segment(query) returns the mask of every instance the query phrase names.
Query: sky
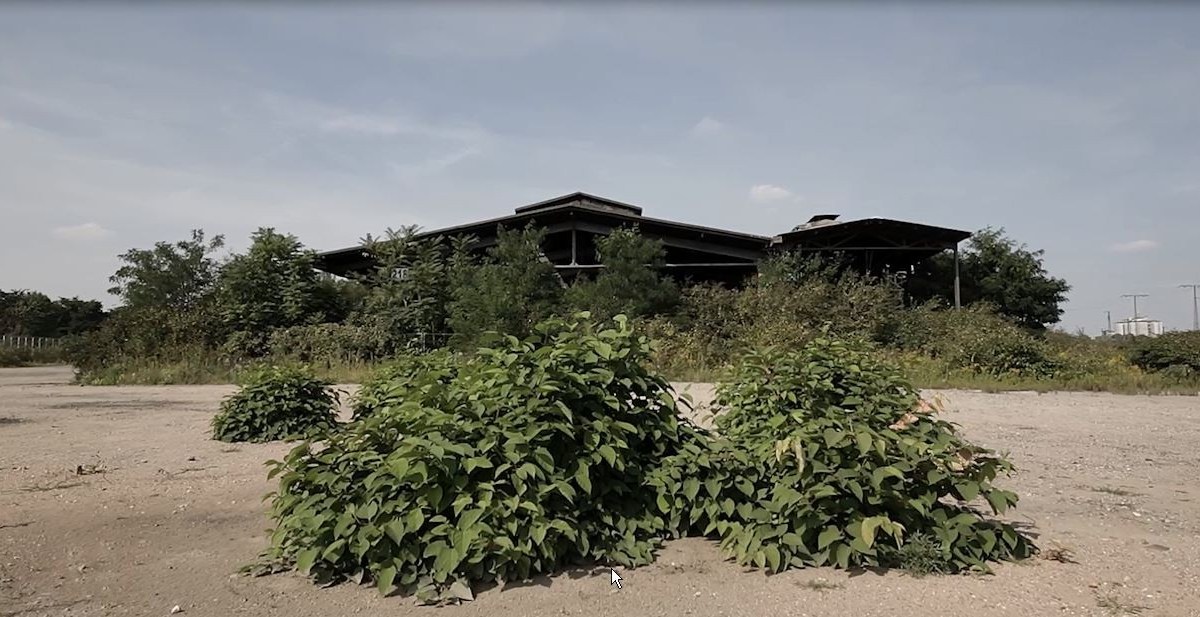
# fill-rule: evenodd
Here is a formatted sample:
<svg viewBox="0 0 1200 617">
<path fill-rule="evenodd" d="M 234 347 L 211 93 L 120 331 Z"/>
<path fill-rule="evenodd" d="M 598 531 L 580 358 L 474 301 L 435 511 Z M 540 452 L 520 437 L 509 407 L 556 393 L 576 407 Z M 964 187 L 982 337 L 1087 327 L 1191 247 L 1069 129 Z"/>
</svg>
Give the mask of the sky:
<svg viewBox="0 0 1200 617">
<path fill-rule="evenodd" d="M 186 238 L 194 227 L 225 235 L 231 250 L 243 249 L 252 230 L 266 225 L 295 235 L 317 251 L 353 246 L 365 235 L 408 224 L 433 228 L 504 215 L 517 206 L 578 190 L 641 205 L 650 216 L 768 235 L 786 231 L 817 213 L 840 213 L 845 218 L 880 216 L 972 230 L 993 226 L 1044 254 L 1047 269 L 1073 285 L 1062 326 L 1098 334 L 1110 309 L 1114 320 L 1130 316 L 1126 293 L 1147 293 L 1138 309 L 1172 329 L 1191 327 L 1191 292 L 1176 286 L 1200 281 L 1200 8 L 1181 3 L 1031 3 L 698 3 L 418 4 L 214 3 L 0 3 L 0 287 L 115 301 L 105 290 L 123 250 Z"/>
</svg>

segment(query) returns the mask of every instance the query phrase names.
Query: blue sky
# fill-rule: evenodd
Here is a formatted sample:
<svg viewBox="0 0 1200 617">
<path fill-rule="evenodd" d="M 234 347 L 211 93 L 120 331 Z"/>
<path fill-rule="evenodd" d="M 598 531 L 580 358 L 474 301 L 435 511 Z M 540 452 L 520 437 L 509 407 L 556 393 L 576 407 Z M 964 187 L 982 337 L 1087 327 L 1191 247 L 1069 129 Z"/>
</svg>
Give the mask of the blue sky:
<svg viewBox="0 0 1200 617">
<path fill-rule="evenodd" d="M 265 2 L 240 4 L 2 4 L 0 12 L 0 289 L 33 288 L 52 294 L 103 298 L 119 252 L 204 228 L 241 249 L 253 228 L 272 225 L 321 250 L 353 245 L 362 235 L 405 224 L 435 227 L 506 214 L 519 205 L 579 189 L 644 206 L 648 215 L 766 234 L 782 232 L 822 211 L 848 217 L 885 216 L 969 229 L 996 226 L 1045 253 L 1048 268 L 1074 285 L 1063 326 L 1098 332 L 1109 309 L 1117 319 L 1131 312 L 1122 292 L 1150 293 L 1139 308 L 1175 329 L 1191 326 L 1190 293 L 1175 286 L 1200 279 L 1200 8 L 1181 4 L 867 4 L 435 4 L 322 6 Z"/>
</svg>

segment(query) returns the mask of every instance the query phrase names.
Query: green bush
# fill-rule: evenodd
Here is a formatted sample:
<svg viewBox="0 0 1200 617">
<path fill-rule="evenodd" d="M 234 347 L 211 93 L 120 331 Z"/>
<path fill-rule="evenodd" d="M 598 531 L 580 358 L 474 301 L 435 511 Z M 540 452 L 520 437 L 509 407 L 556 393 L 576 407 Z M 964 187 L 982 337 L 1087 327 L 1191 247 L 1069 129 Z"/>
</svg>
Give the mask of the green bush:
<svg viewBox="0 0 1200 617">
<path fill-rule="evenodd" d="M 660 336 L 656 360 L 673 376 L 712 375 L 748 349 L 772 345 L 783 347 L 801 345 L 825 330 L 841 337 L 879 340 L 894 328 L 893 323 L 901 311 L 900 290 L 892 281 L 861 275 L 815 258 L 785 255 L 763 263 L 759 275 L 743 289 L 730 289 L 713 285 L 697 285 L 684 290 L 679 313 L 669 319 L 657 319 L 650 322 Z"/>
<path fill-rule="evenodd" d="M 139 364 L 170 363 L 208 355 L 222 338 L 220 327 L 212 310 L 206 306 L 198 306 L 187 309 L 157 307 L 117 309 L 95 330 L 70 339 L 64 346 L 65 358 L 86 377 L 117 364 Z"/>
<path fill-rule="evenodd" d="M 651 346 L 620 316 L 611 328 L 599 329 L 582 314 L 570 320 L 552 319 L 537 325 L 529 338 L 502 337 L 471 355 L 441 353 L 403 359 L 365 386 L 356 404 L 358 420 L 317 449 L 305 442 L 271 466 L 280 483 L 270 506 L 276 525 L 261 569 L 295 568 L 322 583 L 371 580 L 384 594 L 400 589 L 426 601 L 473 598 L 472 584 L 522 580 L 572 563 L 605 562 L 633 566 L 651 562 L 661 539 L 692 533 L 717 536 L 726 552 L 742 563 L 773 570 L 810 565 L 904 566 L 921 557 L 935 570 L 986 569 L 987 561 L 1024 557 L 1036 549 L 1010 526 L 988 521 L 965 503 L 980 497 L 999 513 L 1016 502 L 1016 495 L 992 486 L 993 478 L 1012 469 L 1008 462 L 957 437 L 953 425 L 937 419 L 896 371 L 859 347 L 818 337 L 796 353 L 769 351 L 748 355 L 732 382 L 719 388 L 719 401 L 728 411 L 718 422 L 723 436 L 716 438 L 680 419 L 670 384 L 646 368 Z"/>
<path fill-rule="evenodd" d="M 432 390 L 446 387 L 457 376 L 457 358 L 448 350 L 436 350 L 428 353 L 400 356 L 376 370 L 360 387 L 353 398 L 353 415 L 356 420 L 365 418 L 380 410 L 398 406 L 408 399 L 427 400 L 439 395 Z"/>
<path fill-rule="evenodd" d="M 901 349 L 919 351 L 935 358 L 942 359 L 954 367 L 976 373 L 998 376 L 1015 375 L 1038 377 L 1053 377 L 1062 369 L 1062 365 L 1044 339 L 1030 333 L 998 314 L 990 307 L 978 304 L 960 309 L 947 309 L 935 304 L 927 304 L 902 313 L 888 342 Z"/>
<path fill-rule="evenodd" d="M 1017 496 L 991 484 L 997 475 L 1011 472 L 1011 463 L 958 437 L 954 425 L 935 417 L 936 405 L 927 404 L 896 367 L 882 362 L 866 347 L 820 337 L 796 351 L 765 350 L 744 356 L 730 383 L 719 385 L 716 403 L 728 411 L 717 418 L 718 431 L 749 458 L 735 481 L 743 503 L 727 506 L 714 526 L 721 538 L 721 546 L 739 562 L 773 570 L 810 565 L 904 567 L 917 550 L 909 542 L 936 542 L 937 570 L 986 569 L 988 561 L 1023 558 L 1036 549 L 1011 526 L 985 519 L 967 503 L 980 498 L 999 514 L 1017 502 Z"/>
<path fill-rule="evenodd" d="M 314 378 L 308 370 L 290 367 L 272 366 L 253 372 L 240 390 L 222 401 L 221 412 L 212 419 L 212 434 L 214 439 L 227 442 L 257 442 L 323 436 L 337 425 L 337 393 L 329 388 L 330 383 Z"/>
<path fill-rule="evenodd" d="M 40 348 L 20 348 L 4 346 L 0 346 L 0 367 L 19 367 L 37 365 L 55 364 L 64 361 L 64 350 L 59 346 Z"/>
<path fill-rule="evenodd" d="M 1130 345 L 1130 358 L 1134 364 L 1146 370 L 1163 371 L 1179 377 L 1188 377 L 1200 373 L 1200 331 L 1181 331 L 1166 333 L 1156 337 L 1140 337 Z"/>
<path fill-rule="evenodd" d="M 304 363 L 330 363 L 354 361 L 375 361 L 391 356 L 396 350 L 391 334 L 382 328 L 360 325 L 324 323 L 309 325 L 293 326 L 272 331 L 267 342 L 271 353 L 275 358 L 288 358 Z"/>
<path fill-rule="evenodd" d="M 273 466 L 281 481 L 271 505 L 276 524 L 267 562 L 304 571 L 323 581 L 371 579 L 385 594 L 398 588 L 427 600 L 471 597 L 471 584 L 524 579 L 577 561 L 600 561 L 631 565 L 649 563 L 660 538 L 675 533 L 656 509 L 659 495 L 646 484 L 662 461 L 678 454 L 699 433 L 679 420 L 670 384 L 645 368 L 650 344 L 620 316 L 611 328 L 599 330 L 580 316 L 570 320 L 552 319 L 538 324 L 526 340 L 504 337 L 470 355 L 429 357 L 396 367 L 392 382 L 372 384 L 359 406 L 372 410 L 319 450 L 303 444 Z M 431 366 L 438 373 L 412 379 Z"/>
</svg>

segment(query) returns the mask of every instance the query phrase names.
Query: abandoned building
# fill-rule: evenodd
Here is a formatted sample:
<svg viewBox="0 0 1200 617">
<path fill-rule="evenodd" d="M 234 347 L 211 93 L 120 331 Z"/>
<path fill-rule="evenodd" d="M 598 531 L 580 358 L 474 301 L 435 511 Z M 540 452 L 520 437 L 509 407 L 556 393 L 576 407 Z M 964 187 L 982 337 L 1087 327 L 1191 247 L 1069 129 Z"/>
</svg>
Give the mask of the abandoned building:
<svg viewBox="0 0 1200 617">
<path fill-rule="evenodd" d="M 596 256 L 596 239 L 623 227 L 636 227 L 642 235 L 661 241 L 665 249 L 665 268 L 672 277 L 682 281 L 739 284 L 755 272 L 758 262 L 775 252 L 794 251 L 802 254 L 833 253 L 859 270 L 876 274 L 908 272 L 915 264 L 943 251 L 954 251 L 957 264 L 958 244 L 972 235 L 965 231 L 883 218 L 840 221 L 836 215 L 819 215 L 789 231 L 772 237 L 646 217 L 641 207 L 578 192 L 515 208 L 512 215 L 423 232 L 419 237 L 472 237 L 471 251 L 482 252 L 497 243 L 499 229 L 521 229 L 531 223 L 545 231 L 542 252 L 566 281 L 601 267 Z M 372 266 L 371 255 L 361 246 L 320 253 L 316 262 L 321 270 L 343 276 L 364 272 Z"/>
</svg>

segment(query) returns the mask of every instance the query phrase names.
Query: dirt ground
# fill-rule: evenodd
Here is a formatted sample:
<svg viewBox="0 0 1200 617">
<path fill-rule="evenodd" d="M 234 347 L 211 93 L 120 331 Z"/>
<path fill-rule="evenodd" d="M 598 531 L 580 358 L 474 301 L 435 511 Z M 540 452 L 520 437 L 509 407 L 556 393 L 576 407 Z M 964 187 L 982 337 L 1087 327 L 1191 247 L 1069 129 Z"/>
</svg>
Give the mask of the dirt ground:
<svg viewBox="0 0 1200 617">
<path fill-rule="evenodd" d="M 973 441 L 1009 452 L 1022 471 L 1005 484 L 1023 497 L 1015 518 L 1032 524 L 1043 547 L 1069 547 L 1076 564 L 1041 558 L 999 566 L 993 575 L 914 578 L 900 573 L 847 573 L 830 569 L 812 569 L 768 576 L 723 561 L 713 543 L 695 538 L 667 544 L 655 565 L 624 572 L 624 590 L 610 588 L 607 570 L 569 572 L 503 590 L 484 590 L 473 603 L 443 608 L 418 607 L 408 598 L 382 598 L 370 587 L 343 585 L 323 590 L 292 574 L 250 579 L 235 573 L 263 549 L 268 522 L 261 499 L 271 488 L 262 463 L 287 451 L 285 443 L 231 446 L 207 439 L 207 426 L 228 386 L 84 387 L 71 385 L 69 368 L 0 369 L 0 616 L 168 615 L 176 605 L 187 615 L 409 615 L 588 616 L 693 615 L 698 616 L 1107 615 L 1200 616 L 1200 399 L 1190 397 L 950 392 L 951 416 Z M 709 395 L 707 386 L 690 387 L 700 402 Z"/>
</svg>

